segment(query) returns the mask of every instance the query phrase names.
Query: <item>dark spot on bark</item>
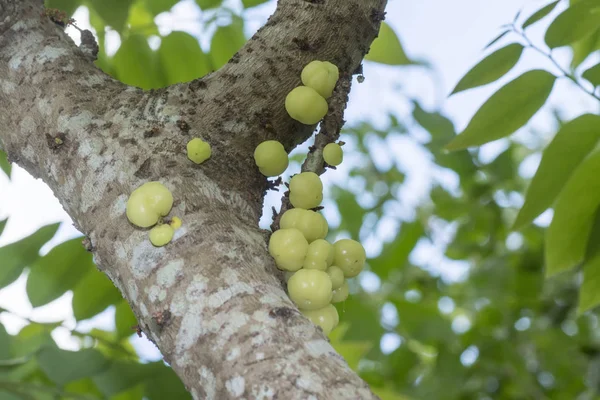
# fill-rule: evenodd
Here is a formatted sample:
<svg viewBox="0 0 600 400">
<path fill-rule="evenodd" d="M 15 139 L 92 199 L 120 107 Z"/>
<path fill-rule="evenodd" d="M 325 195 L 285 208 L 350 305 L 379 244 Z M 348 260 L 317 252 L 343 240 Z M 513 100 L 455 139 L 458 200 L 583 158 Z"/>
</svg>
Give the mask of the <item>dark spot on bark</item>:
<svg viewBox="0 0 600 400">
<path fill-rule="evenodd" d="M 371 19 L 374 23 L 378 23 L 386 19 L 385 18 L 386 13 L 377 9 L 373 8 L 371 10 Z"/>
<path fill-rule="evenodd" d="M 313 4 L 324 4 L 325 2 L 325 0 L 304 0 L 305 2 Z"/>
<path fill-rule="evenodd" d="M 195 91 L 199 89 L 206 89 L 207 85 L 206 82 L 200 79 L 198 79 L 191 82 L 188 87 L 191 91 Z"/>
<path fill-rule="evenodd" d="M 50 149 L 54 150 L 58 150 L 60 148 L 64 145 L 66 141 L 66 137 L 65 133 L 61 132 L 58 133 L 54 135 L 47 133 L 46 132 L 46 137 L 47 143 Z"/>
<path fill-rule="evenodd" d="M 151 174 L 150 171 L 151 160 L 152 159 L 148 158 L 142 164 L 134 174 L 134 176 L 135 176 L 142 179 L 149 178 Z"/>
<path fill-rule="evenodd" d="M 157 136 L 160 132 L 160 130 L 159 128 L 155 126 L 150 129 L 145 131 L 143 135 L 145 137 L 143 138 L 148 138 Z"/>
<path fill-rule="evenodd" d="M 240 57 L 239 53 L 235 53 L 229 61 L 229 63 L 231 63 L 235 64 L 239 63 L 240 59 Z"/>
<path fill-rule="evenodd" d="M 294 310 L 288 307 L 278 307 L 276 308 L 271 310 L 269 314 L 270 318 L 277 318 L 288 319 L 292 317 L 295 313 Z"/>
<path fill-rule="evenodd" d="M 127 139 L 121 139 L 119 140 L 119 144 L 122 146 L 129 145 L 127 144 L 136 145 L 137 143 L 137 141 L 133 138 L 129 138 Z"/>
<path fill-rule="evenodd" d="M 190 128 L 189 124 L 185 121 L 181 119 L 177 121 L 177 127 L 185 134 L 187 134 L 189 132 Z"/>
</svg>

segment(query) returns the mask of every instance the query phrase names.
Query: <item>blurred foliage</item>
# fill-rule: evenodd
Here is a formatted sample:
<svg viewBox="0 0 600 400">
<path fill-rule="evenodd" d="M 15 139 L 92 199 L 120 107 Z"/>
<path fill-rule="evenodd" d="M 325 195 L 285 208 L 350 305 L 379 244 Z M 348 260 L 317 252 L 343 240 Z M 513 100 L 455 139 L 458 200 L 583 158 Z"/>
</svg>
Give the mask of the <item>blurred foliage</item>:
<svg viewBox="0 0 600 400">
<path fill-rule="evenodd" d="M 410 98 L 411 115 L 391 115 L 385 129 L 365 122 L 345 128 L 342 138 L 358 161 L 349 166 L 349 185 L 331 187 L 331 195 L 342 222 L 330 228 L 330 239 L 340 234 L 383 245 L 368 261 L 367 271 L 352 284 L 352 296 L 338 307 L 342 323 L 330 336 L 332 344 L 384 400 L 433 399 L 600 399 L 600 328 L 595 307 L 600 303 L 599 242 L 597 151 L 599 124 L 595 115 L 585 115 L 568 122 L 557 119 L 558 133 L 545 149 L 509 141 L 494 159 L 485 161 L 478 149 L 465 149 L 505 137 L 522 127 L 546 102 L 556 78 L 542 69 L 525 73 L 504 86 L 482 106 L 464 132 L 458 135 L 450 119 Z M 109 280 L 93 266 L 93 260 L 76 239 L 59 244 L 42 257 L 39 249 L 55 235 L 57 224 L 46 226 L 20 241 L 0 247 L 0 289 L 27 274 L 27 294 L 34 308 L 46 304 L 72 290 L 72 307 L 77 322 L 91 318 L 115 306 L 114 331 L 68 329 L 62 321 L 41 324 L 30 320 L 17 334 L 8 334 L 0 324 L 0 399 L 189 399 L 179 379 L 164 362 L 143 362 L 130 343 L 137 322 L 129 306 Z M 244 12 L 238 14 L 220 0 L 195 0 L 203 13 L 205 32 L 214 32 L 209 50 L 201 47 L 197 38 L 180 31 L 160 36 L 153 17 L 172 8 L 178 0 L 47 0 L 47 5 L 73 13 L 79 5 L 87 6 L 101 46 L 97 66 L 121 81 L 147 89 L 193 80 L 221 67 L 244 43 Z M 574 58 L 564 75 L 588 93 L 583 78 L 598 86 L 598 64 L 583 71 L 572 71 L 600 48 L 600 32 L 596 0 L 580 0 L 557 14 L 558 1 L 548 2 L 523 21 L 507 25 L 488 47 L 510 40 L 508 44 L 484 57 L 456 86 L 455 93 L 495 82 L 511 70 L 524 51 L 543 50 L 529 42 L 525 29 L 556 13 L 544 38 L 548 47 L 571 46 Z M 378 163 L 379 158 L 395 159 L 391 143 L 400 139 L 423 152 L 431 169 L 453 178 L 454 184 L 435 176 L 416 206 L 406 205 L 402 194 L 411 171 L 404 170 L 400 162 Z M 367 58 L 385 64 L 429 70 L 408 58 L 395 32 L 386 24 Z M 80 345 L 78 352 L 59 349 L 51 335 L 55 329 L 67 329 Z M 542 153 L 542 162 L 530 185 L 518 171 L 529 156 Z M 531 222 L 547 208 L 556 206 L 556 216 L 548 231 Z M 121 46 L 112 57 L 105 52 L 106 33 L 111 30 L 120 34 Z M 241 9 L 259 6 L 267 0 L 240 0 Z M 10 175 L 10 165 L 0 152 L 0 168 Z M 162 39 L 154 51 L 147 39 L 156 36 Z M 0 235 L 7 222 L 0 220 Z M 554 270 L 544 265 L 560 265 Z"/>
</svg>

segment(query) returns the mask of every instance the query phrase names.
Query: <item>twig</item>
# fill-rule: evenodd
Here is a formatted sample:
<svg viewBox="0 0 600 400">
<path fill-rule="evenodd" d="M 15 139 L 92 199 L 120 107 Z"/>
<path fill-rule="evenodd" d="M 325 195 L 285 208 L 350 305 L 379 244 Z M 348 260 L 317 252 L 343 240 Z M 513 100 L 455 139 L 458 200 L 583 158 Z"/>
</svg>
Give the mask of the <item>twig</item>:
<svg viewBox="0 0 600 400">
<path fill-rule="evenodd" d="M 327 144 L 335 142 L 339 138 L 341 130 L 345 122 L 343 118 L 345 109 L 347 105 L 352 82 L 352 75 L 348 74 L 344 74 L 339 79 L 332 97 L 329 99 L 329 109 L 327 114 L 321 123 L 319 131 L 315 138 L 314 145 L 310 147 L 310 150 L 301 168 L 301 172 L 313 172 L 319 175 L 325 173 L 326 165 L 323 158 L 323 149 Z M 273 232 L 279 228 L 279 222 L 284 212 L 292 208 L 289 198 L 289 191 L 286 191 L 282 198 L 282 205 L 279 213 L 274 212 L 273 217 L 273 222 L 270 227 Z"/>
</svg>

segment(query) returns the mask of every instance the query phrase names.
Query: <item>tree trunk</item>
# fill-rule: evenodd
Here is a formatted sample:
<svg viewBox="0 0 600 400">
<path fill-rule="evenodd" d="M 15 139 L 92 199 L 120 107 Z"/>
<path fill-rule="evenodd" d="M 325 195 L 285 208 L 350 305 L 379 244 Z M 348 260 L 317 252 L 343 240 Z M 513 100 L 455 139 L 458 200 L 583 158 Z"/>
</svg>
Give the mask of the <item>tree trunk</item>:
<svg viewBox="0 0 600 400">
<path fill-rule="evenodd" d="M 300 314 L 284 291 L 281 275 L 267 251 L 266 234 L 257 227 L 267 182 L 254 165 L 253 150 L 262 140 L 277 139 L 289 150 L 309 137 L 313 128 L 293 121 L 284 110 L 285 95 L 298 84 L 301 67 L 313 59 L 330 60 L 339 66 L 342 75 L 349 76 L 357 68 L 378 30 L 386 0 L 279 0 L 277 10 L 247 44 L 223 68 L 201 79 L 149 92 L 124 85 L 100 71 L 58 26 L 42 15 L 41 0 L 0 0 L 0 145 L 12 160 L 49 185 L 80 231 L 91 240 L 95 263 L 106 273 L 129 302 L 144 332 L 158 347 L 195 399 L 368 399 L 377 398 L 333 349 L 322 332 Z M 170 189 L 176 201 L 170 215 L 180 217 L 184 223 L 168 246 L 156 248 L 149 243 L 147 231 L 131 225 L 124 214 L 128 195 L 144 182 L 158 180 Z M 212 144 L 213 158 L 199 166 L 190 162 L 185 155 L 186 142 L 198 136 Z"/>
</svg>

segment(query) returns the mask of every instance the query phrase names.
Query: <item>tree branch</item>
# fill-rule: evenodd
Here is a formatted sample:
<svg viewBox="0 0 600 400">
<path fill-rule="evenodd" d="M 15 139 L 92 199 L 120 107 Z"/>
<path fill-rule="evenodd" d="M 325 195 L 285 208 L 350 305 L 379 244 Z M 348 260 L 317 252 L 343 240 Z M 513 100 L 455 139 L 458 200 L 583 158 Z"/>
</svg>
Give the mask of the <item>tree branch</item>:
<svg viewBox="0 0 600 400">
<path fill-rule="evenodd" d="M 308 399 L 369 399 L 376 398 L 329 344 L 322 332 L 302 316 L 286 295 L 258 225 L 266 182 L 252 162 L 253 147 L 265 139 L 279 139 L 289 150 L 309 137 L 313 128 L 297 123 L 287 116 L 283 105 L 286 94 L 300 83 L 300 71 L 307 62 L 316 59 L 333 61 L 346 76 L 357 68 L 377 32 L 386 0 L 279 0 L 277 10 L 264 27 L 219 71 L 192 82 L 147 92 L 119 83 L 91 64 L 88 54 L 77 48 L 61 29 L 43 17 L 40 0 L 0 0 L 0 144 L 10 158 L 49 185 L 80 231 L 90 238 L 96 264 L 106 273 L 130 303 L 143 330 L 156 345 L 196 399 L 259 398 Z M 171 190 L 176 201 L 170 216 L 179 216 L 184 222 L 167 247 L 155 248 L 148 242 L 147 231 L 132 227 L 124 214 L 128 195 L 143 182 L 159 180 Z M 200 137 L 212 144 L 213 158 L 199 166 L 187 161 L 184 145 L 193 137 Z"/>
</svg>

